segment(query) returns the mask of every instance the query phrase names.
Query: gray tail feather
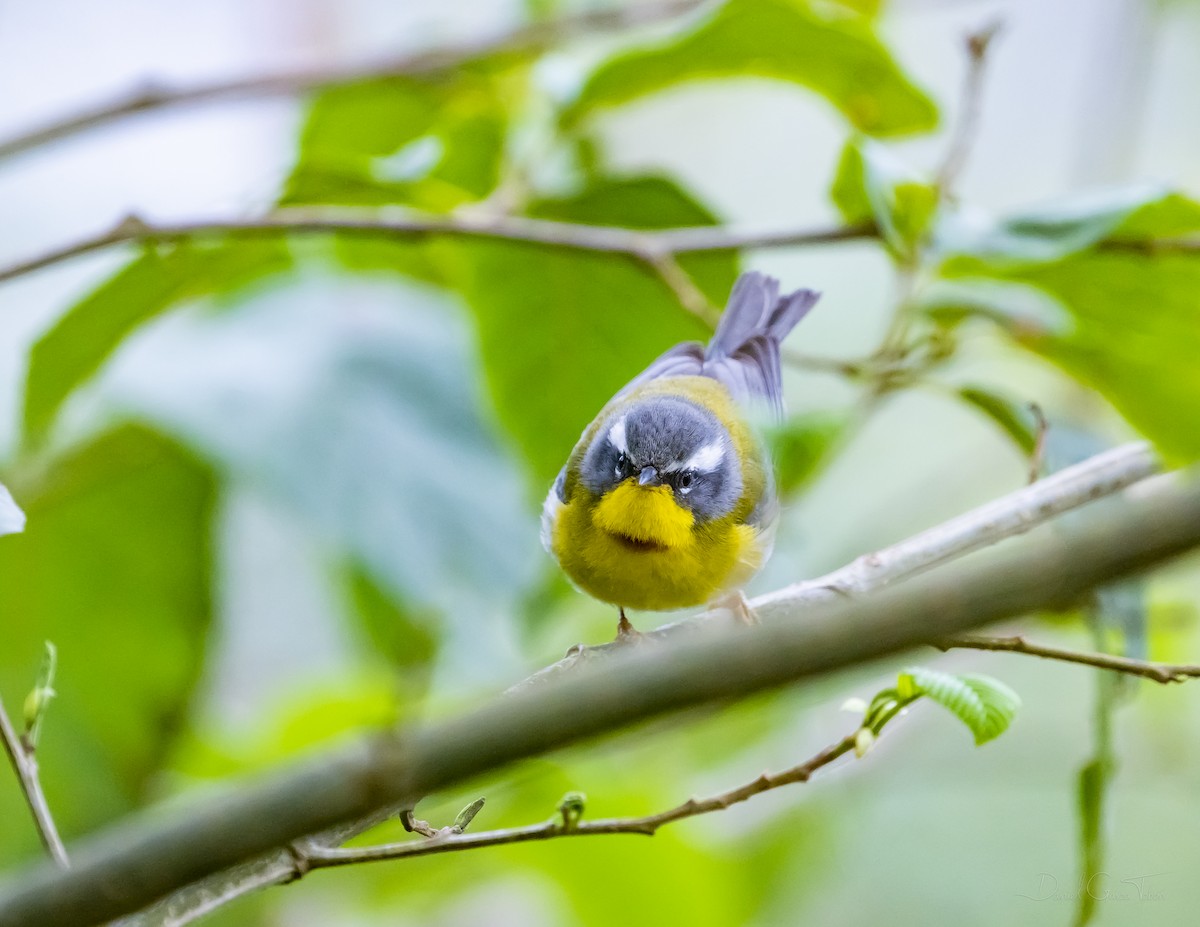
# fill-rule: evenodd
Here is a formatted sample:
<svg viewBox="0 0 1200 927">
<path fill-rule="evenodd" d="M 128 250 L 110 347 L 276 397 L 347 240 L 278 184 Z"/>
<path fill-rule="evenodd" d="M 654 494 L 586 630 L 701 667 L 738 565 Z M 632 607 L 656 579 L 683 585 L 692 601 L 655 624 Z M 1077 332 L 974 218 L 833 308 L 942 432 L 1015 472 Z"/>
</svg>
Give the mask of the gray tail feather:
<svg viewBox="0 0 1200 927">
<path fill-rule="evenodd" d="M 778 345 L 818 300 L 820 294 L 813 290 L 802 289 L 780 296 L 780 285 L 777 279 L 758 272 L 748 272 L 741 275 L 736 282 L 716 331 L 705 352 L 706 359 L 711 360 L 732 356 L 757 336 L 766 336 Z"/>
</svg>

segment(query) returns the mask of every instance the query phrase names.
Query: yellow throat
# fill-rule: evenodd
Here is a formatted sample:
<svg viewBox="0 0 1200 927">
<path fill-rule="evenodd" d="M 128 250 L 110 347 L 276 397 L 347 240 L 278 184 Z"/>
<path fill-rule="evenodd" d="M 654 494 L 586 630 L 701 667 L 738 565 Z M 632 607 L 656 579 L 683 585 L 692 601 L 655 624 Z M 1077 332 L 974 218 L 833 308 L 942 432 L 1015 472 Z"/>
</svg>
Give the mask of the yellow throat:
<svg viewBox="0 0 1200 927">
<path fill-rule="evenodd" d="M 676 503 L 669 487 L 661 485 L 651 487 L 639 486 L 632 478 L 618 485 L 603 497 L 593 511 L 593 520 L 596 526 L 613 535 L 669 549 L 685 547 L 692 541 L 693 514 Z"/>
</svg>

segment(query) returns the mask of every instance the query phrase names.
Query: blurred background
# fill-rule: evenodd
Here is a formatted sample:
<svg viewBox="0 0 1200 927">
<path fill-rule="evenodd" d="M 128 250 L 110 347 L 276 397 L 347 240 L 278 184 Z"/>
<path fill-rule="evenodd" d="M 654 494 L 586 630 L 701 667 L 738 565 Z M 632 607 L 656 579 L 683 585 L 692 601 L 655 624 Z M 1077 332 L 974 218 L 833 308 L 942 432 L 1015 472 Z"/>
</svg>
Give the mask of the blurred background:
<svg viewBox="0 0 1200 927">
<path fill-rule="evenodd" d="M 150 224 L 253 218 L 280 206 L 378 215 L 511 213 L 638 228 L 725 224 L 738 229 L 808 230 L 867 220 L 883 239 L 687 256 L 679 262 L 708 303 L 720 307 L 738 269 L 757 268 L 825 295 L 789 342 L 788 423 L 773 436 L 789 495 L 775 556 L 750 593 L 819 574 L 1025 483 L 1034 401 L 1048 416 L 1048 469 L 1143 434 L 1175 462 L 1197 457 L 1200 258 L 1120 246 L 1199 231 L 1200 125 L 1191 91 L 1200 81 L 1200 5 L 1184 0 L 734 0 L 668 9 L 646 0 L 647 24 L 582 32 L 426 74 L 154 110 L 0 159 L 0 266 L 16 263 L 136 217 Z M 607 397 L 664 349 L 707 328 L 651 270 L 621 257 L 450 237 L 218 235 L 104 250 L 0 283 L 0 478 L 30 517 L 26 534 L 0 539 L 0 689 L 11 712 L 29 690 L 47 637 L 59 646 L 59 676 L 40 751 L 49 801 L 69 841 L 149 802 L 181 800 L 387 721 L 437 718 L 489 696 L 583 642 L 607 640 L 615 616 L 568 587 L 537 542 L 541 497 L 576 438 Z M 938 706 L 919 704 L 865 756 L 721 814 L 640 836 L 560 841 L 339 870 L 239 901 L 204 921 L 220 925 L 537 924 L 1191 923 L 1200 897 L 1190 862 L 1200 857 L 1200 710 L 1191 687 L 1108 686 L 1091 670 L 1010 655 L 915 653 L 922 665 L 995 675 L 1025 703 L 1012 731 L 982 748 Z M 143 87 L 189 88 L 232 77 L 348 67 L 502 36 L 526 23 L 622 7 L 541 0 L 414 1 L 0 2 L 0 140 Z M 420 815 L 443 825 L 472 797 L 488 797 L 476 829 L 543 821 L 566 791 L 586 792 L 589 817 L 649 813 L 801 761 L 857 726 L 842 702 L 893 683 L 899 664 L 887 663 L 544 760 L 421 805 Z M 1021 626 L 1038 640 L 1188 662 L 1200 655 L 1194 613 L 1200 590 L 1194 561 L 1119 591 L 1091 614 L 1032 618 Z M 966 161 L 946 184 L 933 182 L 965 118 L 966 35 L 996 22 Z M 12 778 L 0 771 L 0 869 L 40 852 Z M 1082 903 L 1080 873 L 1100 871 L 1096 899 Z"/>
</svg>

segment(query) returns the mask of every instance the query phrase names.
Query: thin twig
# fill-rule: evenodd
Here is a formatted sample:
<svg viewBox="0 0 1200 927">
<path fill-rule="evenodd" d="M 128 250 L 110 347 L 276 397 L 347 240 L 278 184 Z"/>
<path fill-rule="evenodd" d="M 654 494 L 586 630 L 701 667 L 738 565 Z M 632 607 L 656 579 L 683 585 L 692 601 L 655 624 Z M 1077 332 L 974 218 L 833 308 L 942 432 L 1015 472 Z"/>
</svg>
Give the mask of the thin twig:
<svg viewBox="0 0 1200 927">
<path fill-rule="evenodd" d="M 995 20 L 977 31 L 967 35 L 965 42 L 968 60 L 967 72 L 961 97 L 960 110 L 946 154 L 936 176 L 935 183 L 945 196 L 952 196 L 954 184 L 966 163 L 977 134 L 982 110 L 982 93 L 989 48 L 1003 26 L 1001 20 Z"/>
<path fill-rule="evenodd" d="M 1144 678 L 1163 684 L 1185 681 L 1192 678 L 1200 678 L 1200 665 L 1159 663 L 1099 652 L 1078 651 L 1046 645 L 1031 643 L 1022 636 L 994 637 L 968 635 L 944 639 L 935 644 L 940 649 L 969 649 L 1024 654 L 1053 660 L 1086 665 Z"/>
<path fill-rule="evenodd" d="M 259 218 L 187 222 L 151 225 L 135 217 L 127 218 L 108 231 L 82 239 L 0 269 L 0 283 L 77 257 L 127 243 L 165 243 L 217 237 L 253 237 L 339 233 L 373 236 L 418 237 L 442 235 L 490 238 L 590 251 L 623 254 L 653 266 L 665 255 L 749 248 L 773 248 L 831 243 L 874 237 L 873 226 L 851 226 L 770 231 L 742 231 L 721 227 L 688 227 L 649 232 L 527 218 L 466 214 L 442 216 L 415 213 L 393 218 L 380 218 L 358 212 L 326 212 L 286 211 Z"/>
<path fill-rule="evenodd" d="M 628 834 L 652 836 L 665 825 L 689 818 L 722 810 L 760 794 L 794 783 L 807 782 L 814 773 L 854 749 L 856 735 L 850 734 L 803 763 L 776 774 L 765 773 L 746 784 L 703 800 L 692 799 L 665 811 L 648 816 L 577 821 L 569 824 L 558 816 L 540 824 L 474 833 L 449 833 L 445 831 L 430 839 L 358 848 L 317 848 L 306 853 L 306 863 L 312 869 L 398 859 L 493 846 L 546 840 L 561 837 L 590 836 L 605 834 Z"/>
<path fill-rule="evenodd" d="M 153 80 L 115 99 L 81 109 L 0 142 L 0 159 L 11 157 L 141 113 L 230 100 L 303 95 L 322 88 L 390 77 L 430 75 L 450 71 L 471 60 L 507 54 L 533 54 L 575 37 L 598 31 L 621 30 L 669 20 L 697 9 L 702 0 L 669 0 L 655 4 L 635 3 L 615 9 L 592 10 L 447 47 L 350 65 L 317 67 L 216 81 L 188 87 L 173 88 Z"/>
<path fill-rule="evenodd" d="M 715 328 L 721 314 L 711 303 L 692 278 L 669 251 L 646 256 L 645 261 L 653 269 L 672 291 L 680 303 L 685 309 L 711 328 Z"/>
<path fill-rule="evenodd" d="M 36 754 L 31 741 L 18 735 L 11 722 L 1 698 L 0 699 L 0 738 L 18 779 L 22 793 L 31 812 L 42 843 L 48 854 L 60 868 L 68 868 L 69 864 L 67 853 L 60 837 L 41 786 Z"/>
</svg>

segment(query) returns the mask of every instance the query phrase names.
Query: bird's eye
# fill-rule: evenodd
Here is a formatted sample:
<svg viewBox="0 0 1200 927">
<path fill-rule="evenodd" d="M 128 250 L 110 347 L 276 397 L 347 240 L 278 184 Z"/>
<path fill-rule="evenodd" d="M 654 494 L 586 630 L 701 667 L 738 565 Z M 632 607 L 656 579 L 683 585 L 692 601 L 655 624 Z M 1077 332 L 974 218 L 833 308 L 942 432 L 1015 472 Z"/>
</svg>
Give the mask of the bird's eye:
<svg viewBox="0 0 1200 927">
<path fill-rule="evenodd" d="M 630 471 L 630 465 L 629 460 L 626 454 L 622 453 L 618 458 L 615 469 L 615 474 L 618 479 L 622 479 L 629 475 Z"/>
<path fill-rule="evenodd" d="M 694 480 L 694 472 L 690 470 L 681 473 L 677 478 L 676 485 L 681 493 L 686 494 L 692 487 Z"/>
</svg>

